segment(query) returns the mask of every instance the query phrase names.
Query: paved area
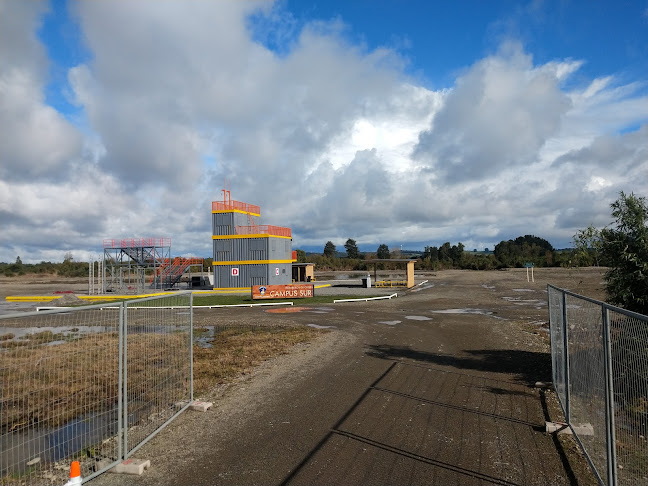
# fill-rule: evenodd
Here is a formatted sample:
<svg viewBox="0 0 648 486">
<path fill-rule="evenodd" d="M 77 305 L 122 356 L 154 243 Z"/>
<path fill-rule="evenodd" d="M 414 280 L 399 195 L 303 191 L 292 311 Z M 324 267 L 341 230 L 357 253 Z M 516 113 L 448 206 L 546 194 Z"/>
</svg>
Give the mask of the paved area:
<svg viewBox="0 0 648 486">
<path fill-rule="evenodd" d="M 262 309 L 227 309 L 196 314 L 197 322 L 276 322 L 327 327 L 330 331 L 315 343 L 269 363 L 234 385 L 200 398 L 215 401 L 215 407 L 205 414 L 189 413 L 182 416 L 138 452 L 137 456 L 152 460 L 152 469 L 138 478 L 105 474 L 89 483 L 93 485 L 157 484 L 262 485 L 360 484 L 504 485 L 597 484 L 572 439 L 545 434 L 544 421 L 561 419 L 553 394 L 534 388 L 535 381 L 551 381 L 548 342 L 542 324 L 547 320 L 545 283 L 541 274 L 533 285 L 519 272 L 442 272 L 432 278 L 429 284 L 392 300 L 306 307 L 300 313 L 272 314 Z M 577 285 L 570 275 L 551 280 L 565 287 Z"/>
</svg>

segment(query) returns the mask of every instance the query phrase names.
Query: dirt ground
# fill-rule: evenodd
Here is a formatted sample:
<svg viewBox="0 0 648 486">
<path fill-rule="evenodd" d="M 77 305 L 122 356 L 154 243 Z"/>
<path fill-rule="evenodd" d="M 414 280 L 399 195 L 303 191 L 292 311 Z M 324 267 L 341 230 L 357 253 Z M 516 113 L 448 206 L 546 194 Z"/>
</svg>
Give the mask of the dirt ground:
<svg viewBox="0 0 648 486">
<path fill-rule="evenodd" d="M 52 295 L 56 292 L 73 291 L 73 292 L 87 295 L 88 291 L 88 278 L 77 278 L 61 277 L 54 275 L 26 274 L 27 275 L 10 277 L 0 276 L 0 298 L 4 300 L 6 296 L 15 295 Z"/>
<path fill-rule="evenodd" d="M 303 325 L 325 329 L 313 343 L 296 345 L 289 353 L 267 361 L 252 372 L 240 376 L 233 384 L 216 386 L 198 399 L 215 402 L 208 413 L 186 412 L 136 453 L 136 457 L 150 459 L 153 467 L 139 478 L 105 474 L 91 481 L 92 485 L 166 484 L 597 484 L 573 438 L 544 434 L 544 421 L 563 419 L 553 391 L 535 388 L 536 381 L 551 381 L 546 292 L 547 282 L 599 300 L 604 298 L 602 268 L 581 269 L 534 269 L 534 282 L 527 282 L 526 270 L 416 272 L 418 287 L 391 300 L 312 306 L 300 303 L 301 312 L 277 313 L 262 309 L 196 309 L 195 326 L 231 323 L 258 325 Z M 0 295 L 35 295 L 57 285 L 64 291 L 82 282 L 15 281 L 0 278 Z"/>
</svg>

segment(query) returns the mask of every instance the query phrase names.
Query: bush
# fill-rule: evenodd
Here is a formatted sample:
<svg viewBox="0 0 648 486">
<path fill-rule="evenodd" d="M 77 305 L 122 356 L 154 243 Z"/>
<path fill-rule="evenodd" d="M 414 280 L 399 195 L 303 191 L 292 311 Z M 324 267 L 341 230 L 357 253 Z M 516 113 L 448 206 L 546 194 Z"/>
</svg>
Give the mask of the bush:
<svg viewBox="0 0 648 486">
<path fill-rule="evenodd" d="M 606 285 L 606 292 L 611 303 L 632 311 L 648 315 L 648 210 L 645 197 L 639 197 L 632 194 L 626 195 L 622 191 L 618 200 L 611 204 L 612 214 L 615 219 L 614 228 L 606 228 L 601 231 L 601 252 L 611 268 L 605 275 Z"/>
</svg>

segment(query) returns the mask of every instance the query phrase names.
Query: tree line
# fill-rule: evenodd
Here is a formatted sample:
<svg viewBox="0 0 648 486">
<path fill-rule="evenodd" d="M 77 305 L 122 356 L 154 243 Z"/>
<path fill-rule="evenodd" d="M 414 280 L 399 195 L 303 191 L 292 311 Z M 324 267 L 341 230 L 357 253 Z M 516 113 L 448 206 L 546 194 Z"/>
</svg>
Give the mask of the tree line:
<svg viewBox="0 0 648 486">
<path fill-rule="evenodd" d="M 521 267 L 527 262 L 539 267 L 554 266 L 567 266 L 571 258 L 568 251 L 556 251 L 546 239 L 531 235 L 523 235 L 514 240 L 502 241 L 496 246 L 493 252 L 466 252 L 464 243 L 453 244 L 446 242 L 439 246 L 426 246 L 421 256 L 411 257 L 418 259 L 417 268 L 431 270 L 454 269 L 488 270 L 513 267 Z M 386 244 L 380 244 L 374 252 L 360 252 L 354 239 L 349 238 L 344 245 L 345 253 L 338 252 L 335 244 L 329 240 L 324 246 L 322 254 L 308 254 L 301 250 L 297 250 L 298 261 L 315 263 L 318 269 L 327 270 L 364 270 L 368 267 L 362 262 L 366 259 L 382 259 L 403 258 L 400 250 L 390 250 Z"/>
<path fill-rule="evenodd" d="M 463 244 L 446 242 L 439 246 L 426 246 L 422 255 L 418 258 L 418 268 L 427 270 L 458 269 L 488 270 L 504 268 L 521 267 L 527 262 L 537 267 L 603 266 L 608 268 L 605 274 L 606 290 L 610 303 L 644 314 L 648 314 L 648 206 L 645 198 L 621 192 L 618 200 L 611 204 L 613 223 L 599 230 L 592 225 L 577 232 L 573 238 L 573 249 L 555 250 L 547 240 L 534 235 L 526 235 L 498 243 L 492 253 L 466 252 Z M 386 244 L 380 244 L 374 253 L 363 253 L 359 251 L 356 241 L 349 237 L 344 246 L 347 257 L 338 257 L 337 247 L 329 240 L 325 245 L 321 255 L 308 255 L 301 249 L 296 250 L 298 262 L 314 262 L 319 270 L 367 270 L 366 258 L 387 259 L 401 257 L 398 251 L 390 251 Z M 42 262 L 35 264 L 24 264 L 19 255 L 13 263 L 0 263 L 0 274 L 7 276 L 23 275 L 28 273 L 78 277 L 88 276 L 88 262 L 76 262 L 69 252 L 62 263 Z M 205 258 L 204 271 L 211 267 L 211 258 Z"/>
<path fill-rule="evenodd" d="M 573 237 L 573 249 L 557 250 L 546 240 L 534 235 L 526 235 L 498 243 L 492 253 L 466 252 L 463 244 L 446 242 L 439 246 L 426 246 L 422 256 L 417 258 L 417 268 L 430 270 L 459 269 L 487 270 L 520 267 L 530 263 L 537 267 L 568 267 L 597 266 L 608 267 L 604 277 L 608 302 L 642 314 L 648 314 L 648 205 L 645 198 L 621 192 L 618 200 L 611 204 L 613 223 L 599 230 L 592 225 L 577 232 Z M 387 259 L 394 256 L 383 243 L 377 248 L 376 253 L 361 254 L 354 239 L 348 239 L 345 245 L 346 257 L 338 257 L 336 246 L 330 241 L 326 242 L 322 255 L 308 255 L 308 261 L 315 263 L 320 270 L 367 270 L 367 265 L 363 263 L 365 257 Z M 298 261 L 305 262 L 307 257 L 305 252 L 298 250 Z"/>
<path fill-rule="evenodd" d="M 55 275 L 69 277 L 88 277 L 88 262 L 81 262 L 75 261 L 71 255 L 67 254 L 64 258 L 63 262 L 54 263 L 49 261 L 43 261 L 33 264 L 27 263 L 23 263 L 19 255 L 14 262 L 10 263 L 0 262 L 0 274 L 10 277 L 18 275 L 32 274 L 49 275 Z"/>
</svg>

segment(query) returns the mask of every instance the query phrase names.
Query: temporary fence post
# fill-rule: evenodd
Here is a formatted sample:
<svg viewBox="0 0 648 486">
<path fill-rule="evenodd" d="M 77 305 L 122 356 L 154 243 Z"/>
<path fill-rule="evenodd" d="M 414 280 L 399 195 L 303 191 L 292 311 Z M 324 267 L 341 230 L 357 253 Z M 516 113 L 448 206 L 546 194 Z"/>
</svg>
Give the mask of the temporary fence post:
<svg viewBox="0 0 648 486">
<path fill-rule="evenodd" d="M 189 323 L 190 327 L 190 337 L 189 341 L 190 359 L 190 401 L 193 402 L 194 398 L 194 390 L 193 367 L 193 291 L 189 295 L 189 299 L 190 321 Z"/>
<path fill-rule="evenodd" d="M 127 370 L 128 358 L 128 306 L 127 302 L 122 302 L 123 324 L 123 367 L 122 371 L 123 379 L 123 428 L 124 432 L 123 449 L 123 459 L 125 460 L 128 456 L 128 430 L 129 426 L 128 421 L 128 374 Z"/>
<path fill-rule="evenodd" d="M 561 290 L 562 298 L 562 315 L 563 337 L 564 370 L 565 390 L 565 409 L 566 421 L 569 425 L 571 423 L 570 404 L 570 381 L 569 358 L 568 331 L 567 315 L 566 294 L 564 290 Z"/>
<path fill-rule="evenodd" d="M 124 355 L 123 348 L 125 340 L 124 339 L 124 315 L 123 302 L 119 308 L 118 350 L 118 441 L 118 459 L 124 459 L 122 450 L 123 438 L 125 434 L 123 420 L 123 370 L 124 368 L 123 363 Z"/>
<path fill-rule="evenodd" d="M 607 474 L 607 481 L 609 486 L 617 486 L 616 456 L 615 419 L 614 390 L 614 386 L 612 374 L 612 364 L 611 339 L 609 317 L 609 310 L 606 306 L 602 306 L 602 314 L 604 354 L 605 380 L 605 396 L 606 402 L 605 406 L 606 418 Z"/>
</svg>

